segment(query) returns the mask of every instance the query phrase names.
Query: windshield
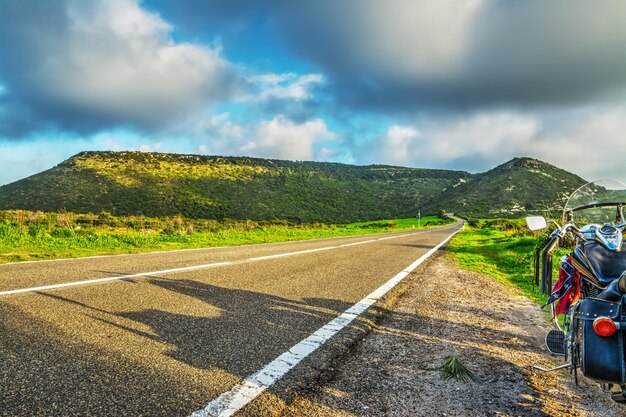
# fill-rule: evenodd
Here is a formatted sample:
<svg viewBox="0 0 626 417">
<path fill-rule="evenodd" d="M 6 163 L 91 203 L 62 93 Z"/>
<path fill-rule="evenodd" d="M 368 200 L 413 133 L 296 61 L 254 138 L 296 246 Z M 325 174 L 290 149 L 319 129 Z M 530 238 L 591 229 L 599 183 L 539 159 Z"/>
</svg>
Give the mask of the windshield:
<svg viewBox="0 0 626 417">
<path fill-rule="evenodd" d="M 620 182 L 611 180 L 602 180 L 589 183 L 575 190 L 567 201 L 563 214 L 563 223 L 574 222 L 580 227 L 586 224 L 623 223 L 622 205 L 626 205 L 626 185 Z"/>
</svg>

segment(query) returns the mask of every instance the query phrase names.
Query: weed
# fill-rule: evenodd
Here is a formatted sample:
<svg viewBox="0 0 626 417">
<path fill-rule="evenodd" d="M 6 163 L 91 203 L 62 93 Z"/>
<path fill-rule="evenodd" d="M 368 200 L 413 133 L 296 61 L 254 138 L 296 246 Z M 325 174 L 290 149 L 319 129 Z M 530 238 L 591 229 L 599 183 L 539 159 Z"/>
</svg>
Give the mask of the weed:
<svg viewBox="0 0 626 417">
<path fill-rule="evenodd" d="M 446 359 L 445 363 L 441 366 L 441 373 L 444 380 L 448 380 L 452 379 L 463 382 L 476 381 L 475 375 L 455 356 Z"/>
</svg>

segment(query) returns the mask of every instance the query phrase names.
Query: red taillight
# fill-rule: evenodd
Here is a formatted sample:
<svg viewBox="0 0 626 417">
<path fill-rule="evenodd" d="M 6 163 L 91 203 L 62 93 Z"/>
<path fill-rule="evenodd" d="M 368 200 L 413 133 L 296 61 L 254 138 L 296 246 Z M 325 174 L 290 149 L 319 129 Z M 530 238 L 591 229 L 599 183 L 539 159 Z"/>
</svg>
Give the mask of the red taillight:
<svg viewBox="0 0 626 417">
<path fill-rule="evenodd" d="M 609 337 L 613 335 L 617 329 L 616 325 L 614 321 L 606 317 L 600 317 L 595 319 L 593 323 L 593 328 L 596 333 L 597 334 L 604 337 Z"/>
</svg>

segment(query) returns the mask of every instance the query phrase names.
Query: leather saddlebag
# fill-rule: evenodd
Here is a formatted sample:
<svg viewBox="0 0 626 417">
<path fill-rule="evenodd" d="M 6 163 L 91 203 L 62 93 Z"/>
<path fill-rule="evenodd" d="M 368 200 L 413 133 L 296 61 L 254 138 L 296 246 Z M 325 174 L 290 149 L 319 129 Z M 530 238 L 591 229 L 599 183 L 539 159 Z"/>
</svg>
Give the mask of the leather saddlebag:
<svg viewBox="0 0 626 417">
<path fill-rule="evenodd" d="M 576 333 L 576 340 L 578 344 L 578 358 L 583 374 L 588 377 L 600 382 L 623 384 L 626 380 L 626 372 L 624 358 L 624 331 L 618 329 L 612 336 L 606 337 L 597 335 L 593 328 L 593 321 L 599 317 L 607 317 L 617 322 L 622 321 L 622 307 L 621 302 L 613 302 L 592 298 L 587 298 L 580 301 L 576 307 L 572 324 Z"/>
</svg>

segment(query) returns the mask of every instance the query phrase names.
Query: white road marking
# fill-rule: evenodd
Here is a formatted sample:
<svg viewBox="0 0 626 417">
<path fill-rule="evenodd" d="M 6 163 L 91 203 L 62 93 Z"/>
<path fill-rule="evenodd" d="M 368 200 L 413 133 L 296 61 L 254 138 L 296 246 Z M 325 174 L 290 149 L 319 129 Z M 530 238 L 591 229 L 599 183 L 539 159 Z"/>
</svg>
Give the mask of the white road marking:
<svg viewBox="0 0 626 417">
<path fill-rule="evenodd" d="M 241 245 L 225 246 L 209 247 L 195 248 L 177 249 L 145 252 L 127 253 L 104 255 L 98 255 L 86 256 L 71 258 L 62 258 L 38 260 L 23 261 L 9 262 L 0 264 L 0 268 L 3 267 L 36 263 L 39 264 L 55 262 L 70 261 L 77 261 L 89 259 L 93 259 L 115 257 L 126 257 L 138 255 L 155 255 L 174 252 L 183 252 L 209 250 L 247 246 L 260 245 L 258 244 L 252 244 L 248 245 Z M 272 242 L 270 243 L 265 243 L 263 244 L 285 243 L 287 242 Z"/>
<path fill-rule="evenodd" d="M 391 236 L 393 237 L 390 237 L 380 238 L 376 240 L 382 241 L 391 239 L 395 237 L 396 236 Z M 404 236 L 406 236 L 405 234 Z"/>
<path fill-rule="evenodd" d="M 222 394 L 209 403 L 204 409 L 192 413 L 190 417 L 230 417 L 254 400 L 260 394 L 279 380 L 305 358 L 317 349 L 375 303 L 441 247 L 451 238 L 463 228 L 453 233 L 391 279 L 340 315 L 297 344 L 260 370 L 249 376 L 230 390 Z"/>
<path fill-rule="evenodd" d="M 358 242 L 352 243 L 339 245 L 339 247 L 348 247 L 353 246 L 370 243 L 378 240 L 376 239 L 371 239 L 373 240 L 369 240 Z"/>
<path fill-rule="evenodd" d="M 332 246 L 328 247 L 318 248 L 312 249 L 286 253 L 271 255 L 263 256 L 259 257 L 249 258 L 248 261 L 258 261 L 272 259 L 302 254 L 318 252 L 328 250 L 335 249 L 341 246 Z"/>
<path fill-rule="evenodd" d="M 264 260 L 273 259 L 283 257 L 323 251 L 354 245 L 355 244 L 345 244 L 313 249 L 278 254 L 251 258 L 235 261 L 211 263 L 193 266 L 139 273 L 119 276 L 100 278 L 70 282 L 34 287 L 3 291 L 0 291 L 0 296 L 6 296 L 24 293 L 51 290 L 76 286 L 102 283 L 126 279 L 176 273 L 200 269 L 211 268 Z M 426 233 L 442 229 L 433 229 L 431 230 L 399 235 L 378 239 L 377 240 L 385 240 L 398 238 Z M 367 240 L 369 241 L 357 243 L 371 243 L 377 241 L 375 240 Z"/>
<path fill-rule="evenodd" d="M 223 266 L 233 264 L 233 262 L 219 262 L 216 263 L 178 268 L 166 270 L 138 273 L 134 274 L 103 278 L 57 284 L 35 287 L 4 291 L 0 292 L 0 296 L 4 296 L 22 293 L 42 291 L 67 287 L 107 282 L 111 281 L 155 275 L 188 271 L 199 269 Z"/>
<path fill-rule="evenodd" d="M 377 240 L 382 241 L 392 239 L 394 238 L 408 236 L 416 234 L 426 233 L 429 231 L 421 231 L 423 232 L 409 233 L 401 235 L 395 236 L 386 237 L 377 239 Z M 446 229 L 450 227 L 443 227 L 439 229 L 438 230 Z M 436 228 L 435 230 L 437 230 Z"/>
</svg>

